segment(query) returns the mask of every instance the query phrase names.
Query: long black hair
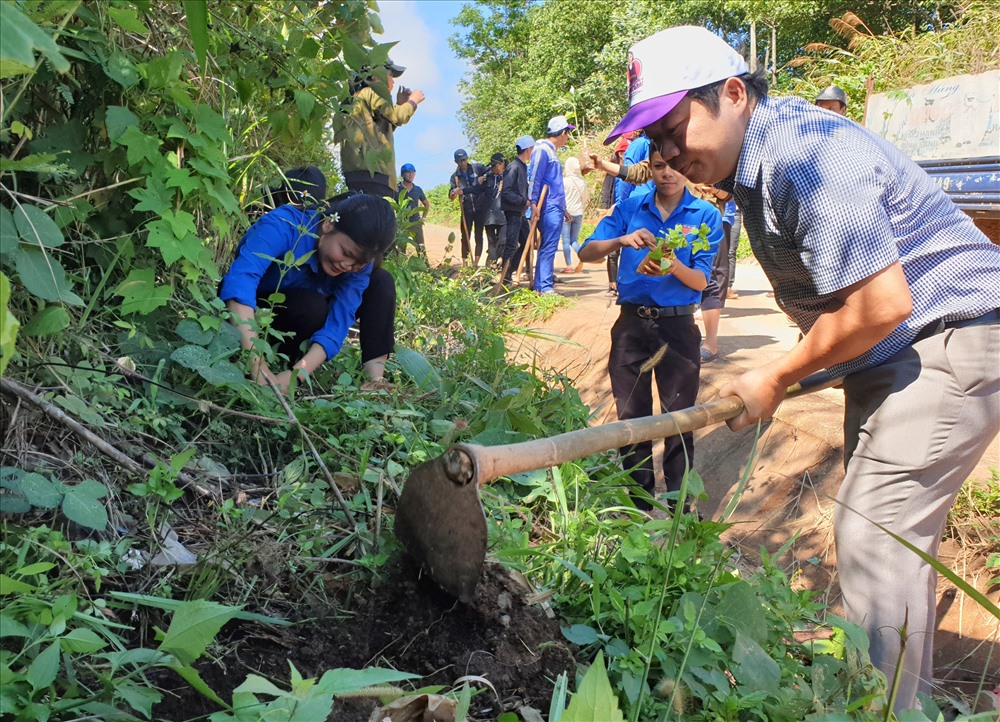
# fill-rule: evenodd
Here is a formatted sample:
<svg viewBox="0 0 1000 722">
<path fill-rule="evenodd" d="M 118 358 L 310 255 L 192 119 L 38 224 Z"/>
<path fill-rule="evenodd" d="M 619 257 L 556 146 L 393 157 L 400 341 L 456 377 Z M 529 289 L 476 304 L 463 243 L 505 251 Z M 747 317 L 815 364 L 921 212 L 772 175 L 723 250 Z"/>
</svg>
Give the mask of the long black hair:
<svg viewBox="0 0 1000 722">
<path fill-rule="evenodd" d="M 383 197 L 348 192 L 330 199 L 321 213 L 334 224 L 335 229 L 347 235 L 366 254 L 366 260 L 377 258 L 386 252 L 395 242 L 397 226 L 395 213 L 387 200 Z"/>
</svg>

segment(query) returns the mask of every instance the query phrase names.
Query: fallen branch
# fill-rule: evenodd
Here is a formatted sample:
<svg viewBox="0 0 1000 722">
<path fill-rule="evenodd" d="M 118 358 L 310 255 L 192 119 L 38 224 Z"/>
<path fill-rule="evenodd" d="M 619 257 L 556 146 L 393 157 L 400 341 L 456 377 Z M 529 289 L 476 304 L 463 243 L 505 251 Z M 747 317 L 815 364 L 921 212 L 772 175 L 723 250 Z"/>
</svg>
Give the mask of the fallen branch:
<svg viewBox="0 0 1000 722">
<path fill-rule="evenodd" d="M 148 469 L 156 466 L 157 462 L 151 455 L 142 453 L 142 463 L 138 462 L 109 442 L 99 436 L 71 417 L 57 406 L 37 395 L 21 384 L 8 378 L 0 378 L 0 390 L 15 396 L 37 407 L 51 419 L 63 425 L 111 459 L 130 471 L 145 478 L 148 474 Z M 221 496 L 218 492 L 205 488 L 189 475 L 179 471 L 176 478 L 179 484 L 201 496 L 217 501 L 221 501 Z"/>
</svg>

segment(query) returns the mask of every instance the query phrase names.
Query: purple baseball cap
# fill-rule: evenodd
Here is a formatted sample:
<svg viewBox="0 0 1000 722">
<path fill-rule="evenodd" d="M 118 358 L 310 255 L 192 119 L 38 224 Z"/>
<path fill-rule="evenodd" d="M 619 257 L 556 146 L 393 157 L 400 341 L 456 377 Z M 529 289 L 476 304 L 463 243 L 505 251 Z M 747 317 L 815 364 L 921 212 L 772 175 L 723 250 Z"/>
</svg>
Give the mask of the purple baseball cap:
<svg viewBox="0 0 1000 722">
<path fill-rule="evenodd" d="M 623 133 L 643 128 L 663 118 L 683 100 L 688 91 L 731 77 L 742 75 L 749 71 L 746 61 L 721 38 L 703 27 L 693 26 L 682 26 L 667 29 L 633 45 L 629 52 L 628 64 L 629 110 L 603 143 L 607 146 Z"/>
</svg>

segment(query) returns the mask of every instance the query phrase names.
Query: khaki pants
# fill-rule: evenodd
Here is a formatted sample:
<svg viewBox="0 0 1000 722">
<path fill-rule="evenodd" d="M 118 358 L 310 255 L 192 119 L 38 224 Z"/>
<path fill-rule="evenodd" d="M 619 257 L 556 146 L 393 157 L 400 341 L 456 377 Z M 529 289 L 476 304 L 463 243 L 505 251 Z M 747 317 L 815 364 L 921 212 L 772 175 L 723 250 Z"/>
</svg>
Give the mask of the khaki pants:
<svg viewBox="0 0 1000 722">
<path fill-rule="evenodd" d="M 919 341 L 881 365 L 846 378 L 845 461 L 847 470 L 834 520 L 839 572 L 847 619 L 864 627 L 871 638 L 871 660 L 892 682 L 900 651 L 900 633 L 905 621 L 907 640 L 896 707 L 897 712 L 915 707 L 916 692 L 929 692 L 933 679 L 933 638 L 935 627 L 936 575 L 933 568 L 860 515 L 878 523 L 935 557 L 946 518 L 958 492 L 1000 429 L 1000 323 L 994 315 L 949 326 Z"/>
</svg>

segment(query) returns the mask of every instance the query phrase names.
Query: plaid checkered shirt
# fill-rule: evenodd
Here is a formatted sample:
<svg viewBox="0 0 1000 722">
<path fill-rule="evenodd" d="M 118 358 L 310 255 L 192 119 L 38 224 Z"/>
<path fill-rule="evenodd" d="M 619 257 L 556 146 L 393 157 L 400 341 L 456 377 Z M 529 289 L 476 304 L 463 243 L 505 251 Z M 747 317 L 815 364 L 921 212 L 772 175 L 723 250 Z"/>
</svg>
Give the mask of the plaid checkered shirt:
<svg viewBox="0 0 1000 722">
<path fill-rule="evenodd" d="M 924 327 L 936 322 L 975 318 L 1000 306 L 1000 251 L 916 164 L 885 140 L 848 119 L 793 97 L 760 100 L 752 112 L 735 176 L 733 193 L 741 210 L 754 253 L 774 287 L 777 303 L 806 333 L 834 299 L 833 294 L 899 261 L 909 284 L 913 308 L 911 316 L 885 338 L 859 357 L 828 369 L 839 376 L 876 366 L 911 344 Z"/>
</svg>

